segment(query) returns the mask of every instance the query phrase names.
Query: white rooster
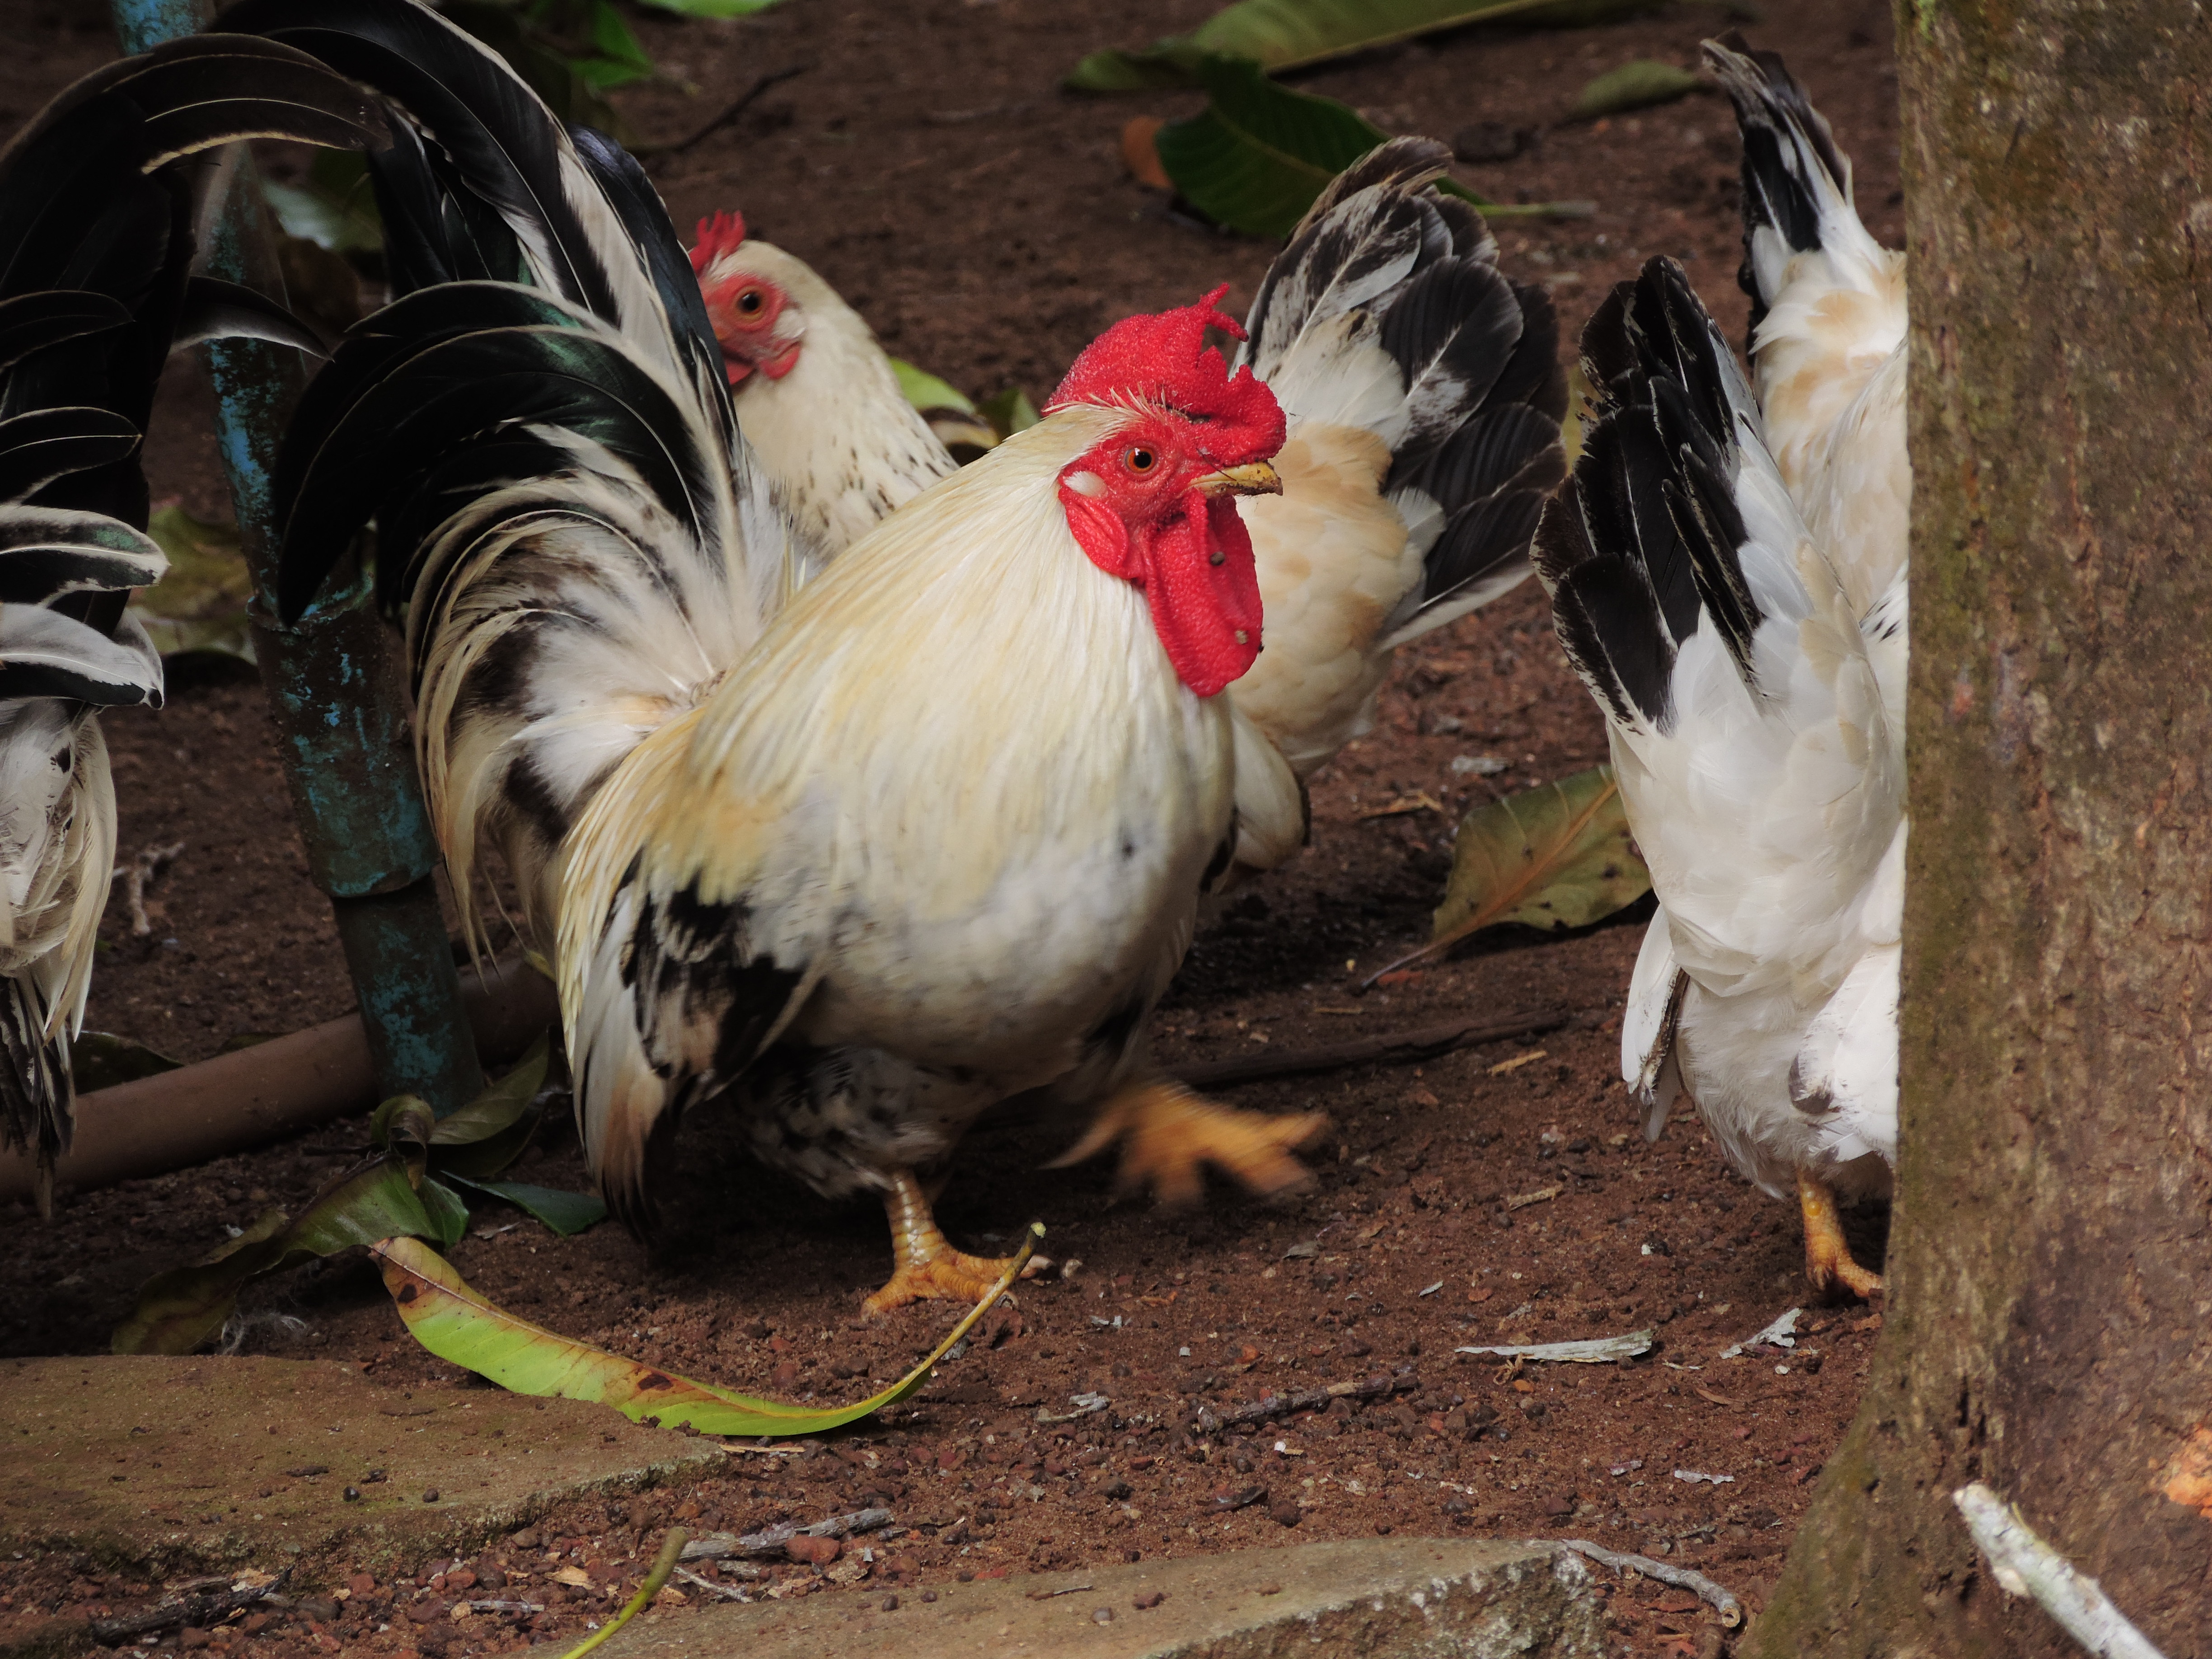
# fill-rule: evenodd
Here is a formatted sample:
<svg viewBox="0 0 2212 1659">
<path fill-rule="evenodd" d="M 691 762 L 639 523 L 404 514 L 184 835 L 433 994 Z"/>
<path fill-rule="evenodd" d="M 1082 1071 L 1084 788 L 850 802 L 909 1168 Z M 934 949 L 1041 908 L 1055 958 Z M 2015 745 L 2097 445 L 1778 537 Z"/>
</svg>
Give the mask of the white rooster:
<svg viewBox="0 0 2212 1659">
<path fill-rule="evenodd" d="M 1869 239 L 1850 206 L 1848 168 L 1780 60 L 1729 43 L 1706 48 L 1737 106 L 1745 140 L 1746 281 L 1756 304 L 1749 383 L 1675 264 L 1656 258 L 1610 297 L 1583 336 L 1595 406 L 1572 480 L 1540 531 L 1536 555 L 1564 646 L 1605 711 L 1624 800 L 1661 902 L 1634 971 L 1623 1031 L 1622 1068 L 1656 1139 L 1675 1093 L 1686 1088 L 1732 1165 L 1771 1196 L 1799 1200 L 1810 1281 L 1871 1297 L 1882 1280 L 1850 1257 L 1835 1206 L 1887 1196 L 1897 1146 L 1897 1013 L 1905 842 L 1903 703 L 1907 646 L 1903 261 Z"/>
</svg>

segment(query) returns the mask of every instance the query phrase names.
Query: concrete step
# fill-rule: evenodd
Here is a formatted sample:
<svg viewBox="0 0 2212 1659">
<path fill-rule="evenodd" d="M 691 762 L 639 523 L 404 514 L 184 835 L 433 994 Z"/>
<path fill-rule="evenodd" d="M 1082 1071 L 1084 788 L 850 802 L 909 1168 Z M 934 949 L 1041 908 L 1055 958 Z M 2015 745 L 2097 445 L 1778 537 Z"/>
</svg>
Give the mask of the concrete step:
<svg viewBox="0 0 2212 1659">
<path fill-rule="evenodd" d="M 1552 1544 L 1396 1538 L 1333 1542 L 937 1587 L 933 1602 L 914 1590 L 714 1607 L 676 1616 L 641 1615 L 601 1649 L 602 1659 L 1595 1659 L 1601 1655 L 1603 1601 L 1583 1559 Z"/>
</svg>

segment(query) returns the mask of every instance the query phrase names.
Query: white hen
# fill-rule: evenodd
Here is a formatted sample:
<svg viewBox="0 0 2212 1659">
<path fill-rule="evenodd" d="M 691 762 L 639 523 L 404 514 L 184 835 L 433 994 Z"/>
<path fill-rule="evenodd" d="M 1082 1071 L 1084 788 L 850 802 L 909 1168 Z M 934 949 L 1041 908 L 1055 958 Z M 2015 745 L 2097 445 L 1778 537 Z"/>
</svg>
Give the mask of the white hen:
<svg viewBox="0 0 2212 1659">
<path fill-rule="evenodd" d="M 1540 532 L 1536 556 L 1567 652 L 1605 709 L 1625 802 L 1661 901 L 1634 972 L 1623 1032 L 1623 1069 L 1656 1138 L 1676 1092 L 1686 1087 L 1731 1164 L 1771 1196 L 1800 1200 L 1810 1279 L 1869 1297 L 1882 1281 L 1850 1258 L 1834 1205 L 1887 1196 L 1897 1146 L 1896 1016 L 1905 839 L 1902 701 L 1907 650 L 1901 261 L 1871 242 L 1849 205 L 1848 174 L 1826 131 L 1777 59 L 1708 47 L 1738 106 L 1746 137 L 1747 282 L 1758 305 L 1753 359 L 1763 409 L 1677 264 L 1658 258 L 1607 300 L 1583 337 L 1595 406 L 1572 481 Z"/>
</svg>

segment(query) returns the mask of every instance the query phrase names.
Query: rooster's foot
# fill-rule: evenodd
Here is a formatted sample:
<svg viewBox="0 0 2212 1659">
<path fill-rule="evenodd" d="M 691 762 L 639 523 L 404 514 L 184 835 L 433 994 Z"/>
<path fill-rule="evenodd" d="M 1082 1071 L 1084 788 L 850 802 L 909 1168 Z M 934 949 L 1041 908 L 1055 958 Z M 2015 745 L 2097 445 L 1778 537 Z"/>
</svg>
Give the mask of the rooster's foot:
<svg viewBox="0 0 2212 1659">
<path fill-rule="evenodd" d="M 1838 1286 L 1862 1300 L 1871 1301 L 1885 1294 L 1882 1276 L 1857 1264 L 1843 1234 L 1835 1199 L 1826 1185 L 1802 1168 L 1797 1174 L 1797 1187 L 1804 1226 L 1806 1273 L 1816 1293 L 1825 1297 Z"/>
<path fill-rule="evenodd" d="M 921 1299 L 942 1299 L 969 1303 L 978 1301 L 997 1284 L 1013 1260 L 975 1257 L 953 1249 L 936 1225 L 927 1196 L 910 1170 L 894 1171 L 885 1203 L 893 1233 L 896 1271 L 883 1288 L 864 1299 L 863 1312 L 875 1316 Z M 1029 1279 L 1053 1264 L 1042 1256 L 1032 1256 L 1022 1276 Z"/>
<path fill-rule="evenodd" d="M 1103 1106 L 1080 1141 L 1048 1167 L 1062 1167 L 1090 1158 L 1119 1138 L 1124 1144 L 1117 1184 L 1126 1190 L 1150 1182 L 1161 1202 L 1180 1206 L 1195 1202 L 1202 1192 L 1201 1165 L 1214 1163 L 1257 1194 L 1271 1194 L 1308 1183 L 1311 1176 L 1291 1153 L 1326 1127 L 1326 1115 L 1313 1113 L 1275 1116 L 1217 1105 L 1168 1080 L 1154 1079 L 1126 1087 Z"/>
</svg>

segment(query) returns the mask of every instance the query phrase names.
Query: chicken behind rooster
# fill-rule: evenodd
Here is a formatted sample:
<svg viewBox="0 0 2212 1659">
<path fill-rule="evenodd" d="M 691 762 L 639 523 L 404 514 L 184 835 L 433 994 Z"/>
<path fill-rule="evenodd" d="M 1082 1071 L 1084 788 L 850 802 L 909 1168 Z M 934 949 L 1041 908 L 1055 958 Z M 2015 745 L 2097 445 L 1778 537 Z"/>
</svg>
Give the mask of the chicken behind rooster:
<svg viewBox="0 0 2212 1659">
<path fill-rule="evenodd" d="M 358 147 L 374 130 L 366 101 L 318 64 L 262 41 L 198 36 L 107 66 L 65 89 L 0 152 L 0 1142 L 34 1152 L 38 1209 L 50 1212 L 54 1160 L 70 1146 L 76 1109 L 70 1044 L 81 1025 L 114 856 L 116 807 L 98 708 L 160 702 L 164 676 L 152 642 L 124 608 L 129 590 L 157 580 L 167 560 L 144 532 L 149 502 L 138 453 L 161 368 L 174 343 L 248 332 L 299 343 L 309 337 L 255 295 L 192 276 L 193 231 L 212 173 L 204 152 L 239 138 L 269 135 Z"/>
</svg>

